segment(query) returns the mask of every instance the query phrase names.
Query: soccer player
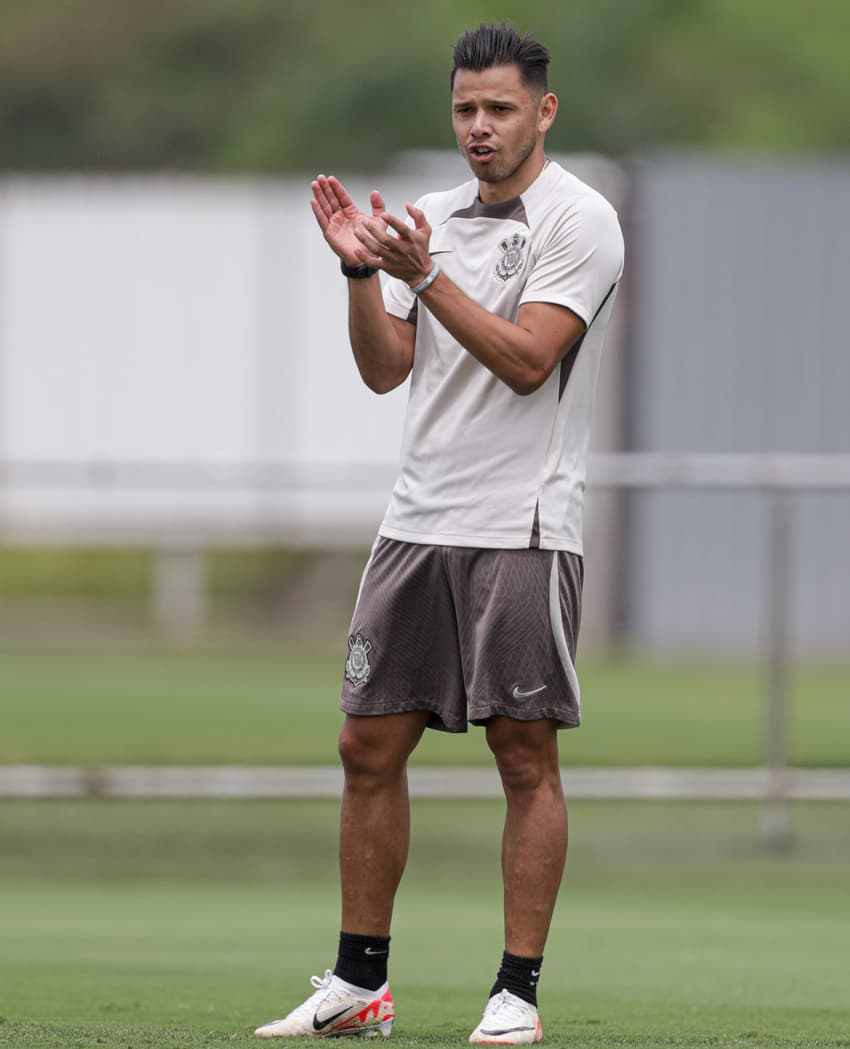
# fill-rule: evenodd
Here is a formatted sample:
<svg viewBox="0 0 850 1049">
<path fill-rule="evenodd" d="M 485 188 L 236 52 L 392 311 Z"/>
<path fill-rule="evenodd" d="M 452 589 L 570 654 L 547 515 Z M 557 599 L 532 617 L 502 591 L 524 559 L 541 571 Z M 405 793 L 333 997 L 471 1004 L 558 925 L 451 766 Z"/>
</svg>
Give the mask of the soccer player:
<svg viewBox="0 0 850 1049">
<path fill-rule="evenodd" d="M 565 862 L 568 829 L 558 758 L 558 730 L 580 724 L 580 698 L 575 662 L 582 579 L 582 506 L 592 405 L 604 335 L 623 267 L 623 242 L 616 214 L 606 199 L 545 156 L 544 139 L 559 106 L 547 83 L 548 51 L 508 25 L 482 25 L 457 40 L 451 81 L 453 129 L 474 179 L 407 206 L 408 221 L 388 213 L 380 193 L 372 192 L 370 213 L 360 212 L 339 180 L 321 175 L 312 183 L 314 215 L 348 282 L 350 343 L 361 377 L 372 390 L 384 394 L 411 376 L 400 474 L 362 579 L 348 641 L 341 705 L 346 715 L 339 742 L 345 777 L 341 816 L 342 929 L 335 968 L 312 980 L 315 992 L 289 1015 L 258 1028 L 257 1036 L 390 1035 L 394 1013 L 387 972 L 393 902 L 408 857 L 409 821 L 406 763 L 427 727 L 463 733 L 469 723 L 484 726 L 508 802 L 502 847 L 505 952 L 472 1044 L 528 1044 L 542 1039 L 536 994 L 545 944 Z"/>
</svg>

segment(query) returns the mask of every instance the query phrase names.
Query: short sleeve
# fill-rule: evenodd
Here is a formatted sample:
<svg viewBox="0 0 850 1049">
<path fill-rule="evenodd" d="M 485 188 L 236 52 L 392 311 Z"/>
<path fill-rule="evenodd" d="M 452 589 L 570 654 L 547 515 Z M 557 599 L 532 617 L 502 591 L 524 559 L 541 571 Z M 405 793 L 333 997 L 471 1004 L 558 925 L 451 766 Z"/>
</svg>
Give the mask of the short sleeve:
<svg viewBox="0 0 850 1049">
<path fill-rule="evenodd" d="M 404 282 L 396 278 L 382 275 L 383 286 L 382 290 L 385 309 L 390 315 L 415 322 L 416 308 L 416 297 Z"/>
<path fill-rule="evenodd" d="M 601 197 L 587 197 L 573 206 L 557 221 L 543 245 L 530 273 L 520 299 L 520 305 L 527 302 L 548 302 L 568 307 L 589 325 L 607 296 L 622 274 L 624 254 L 623 238 L 615 210 Z"/>
<path fill-rule="evenodd" d="M 416 297 L 405 283 L 398 279 L 382 274 L 381 278 L 383 286 L 382 290 L 385 309 L 391 315 L 416 324 L 418 302 Z M 428 203 L 432 195 L 428 194 L 416 200 L 415 206 L 426 213 L 428 217 Z M 408 218 L 408 225 L 413 221 Z"/>
</svg>

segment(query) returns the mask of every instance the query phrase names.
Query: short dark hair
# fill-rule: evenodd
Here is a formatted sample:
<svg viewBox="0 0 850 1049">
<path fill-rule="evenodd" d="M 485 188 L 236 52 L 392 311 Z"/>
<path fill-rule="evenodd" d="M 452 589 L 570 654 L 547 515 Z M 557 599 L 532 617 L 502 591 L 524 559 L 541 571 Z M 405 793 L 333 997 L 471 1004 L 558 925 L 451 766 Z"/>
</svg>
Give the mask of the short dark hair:
<svg viewBox="0 0 850 1049">
<path fill-rule="evenodd" d="M 452 88 L 457 70 L 464 69 L 478 72 L 503 64 L 518 64 L 523 83 L 532 90 L 544 94 L 548 89 L 547 69 L 550 58 L 548 50 L 529 35 L 521 36 L 514 26 L 509 23 L 495 24 L 482 23 L 476 29 L 467 29 L 454 45 L 451 79 Z"/>
</svg>

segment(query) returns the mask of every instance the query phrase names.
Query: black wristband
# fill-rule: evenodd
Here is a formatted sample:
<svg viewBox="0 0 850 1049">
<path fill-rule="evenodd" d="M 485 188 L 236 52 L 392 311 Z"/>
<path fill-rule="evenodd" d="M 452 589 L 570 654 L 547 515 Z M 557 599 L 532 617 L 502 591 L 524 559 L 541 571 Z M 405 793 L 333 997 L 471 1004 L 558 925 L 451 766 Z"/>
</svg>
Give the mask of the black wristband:
<svg viewBox="0 0 850 1049">
<path fill-rule="evenodd" d="M 364 279 L 369 278 L 378 272 L 377 270 L 365 265 L 351 266 L 347 265 L 343 259 L 340 260 L 341 271 L 345 277 L 352 279 Z"/>
</svg>

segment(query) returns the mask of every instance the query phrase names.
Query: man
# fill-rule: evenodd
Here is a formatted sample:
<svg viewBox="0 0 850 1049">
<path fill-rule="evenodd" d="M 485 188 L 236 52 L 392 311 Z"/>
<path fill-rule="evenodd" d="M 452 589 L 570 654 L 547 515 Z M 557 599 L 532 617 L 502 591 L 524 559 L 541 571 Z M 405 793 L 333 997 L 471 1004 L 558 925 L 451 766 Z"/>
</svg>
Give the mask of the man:
<svg viewBox="0 0 850 1049">
<path fill-rule="evenodd" d="M 455 45 L 452 78 L 453 128 L 474 180 L 407 206 L 409 223 L 389 214 L 378 191 L 371 194 L 371 215 L 360 213 L 339 181 L 320 175 L 312 186 L 314 216 L 348 280 L 350 344 L 363 381 L 380 394 L 411 378 L 400 475 L 363 577 L 351 627 L 341 703 L 347 716 L 339 739 L 345 778 L 341 817 L 342 928 L 336 969 L 312 980 L 317 991 L 288 1016 L 257 1029 L 257 1036 L 390 1035 L 394 1012 L 387 971 L 392 908 L 408 851 L 409 826 L 406 763 L 427 726 L 456 733 L 483 724 L 508 801 L 503 841 L 505 952 L 473 1044 L 527 1044 L 542 1039 L 535 989 L 566 855 L 567 825 L 556 730 L 580 724 L 579 687 L 574 667 L 582 577 L 581 514 L 591 409 L 602 344 L 624 258 L 617 216 L 605 199 L 544 156 L 544 137 L 556 115 L 557 99 L 547 88 L 548 52 L 509 26 L 482 25 L 464 34 Z M 389 277 L 382 294 L 378 270 Z"/>
</svg>

